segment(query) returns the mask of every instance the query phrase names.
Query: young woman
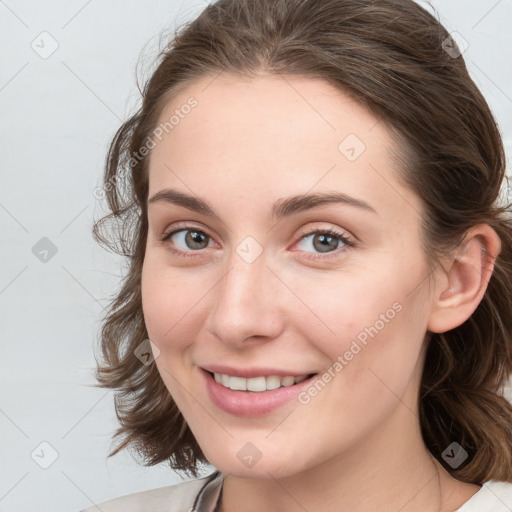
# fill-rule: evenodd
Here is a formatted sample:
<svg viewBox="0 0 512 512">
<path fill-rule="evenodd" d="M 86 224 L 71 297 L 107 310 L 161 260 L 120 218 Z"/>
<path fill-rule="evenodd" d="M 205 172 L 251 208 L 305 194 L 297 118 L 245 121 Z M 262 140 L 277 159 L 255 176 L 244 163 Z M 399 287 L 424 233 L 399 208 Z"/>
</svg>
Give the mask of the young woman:
<svg viewBox="0 0 512 512">
<path fill-rule="evenodd" d="M 503 393 L 512 371 L 512 220 L 500 190 L 505 178 L 505 159 L 500 135 L 488 105 L 470 78 L 456 45 L 436 19 L 411 0 L 222 0 L 206 8 L 196 20 L 179 30 L 144 88 L 142 108 L 118 130 L 108 154 L 105 183 L 111 214 L 94 226 L 97 239 L 115 248 L 118 241 L 130 262 L 129 273 L 102 326 L 99 385 L 118 390 L 116 405 L 122 441 L 112 454 L 132 445 L 150 466 L 164 461 L 197 477 L 202 464 L 211 463 L 215 472 L 177 485 L 122 497 L 100 505 L 101 510 L 256 512 L 262 511 L 503 512 L 512 510 L 512 407 Z M 103 230 L 112 221 L 117 229 L 108 234 Z"/>
</svg>

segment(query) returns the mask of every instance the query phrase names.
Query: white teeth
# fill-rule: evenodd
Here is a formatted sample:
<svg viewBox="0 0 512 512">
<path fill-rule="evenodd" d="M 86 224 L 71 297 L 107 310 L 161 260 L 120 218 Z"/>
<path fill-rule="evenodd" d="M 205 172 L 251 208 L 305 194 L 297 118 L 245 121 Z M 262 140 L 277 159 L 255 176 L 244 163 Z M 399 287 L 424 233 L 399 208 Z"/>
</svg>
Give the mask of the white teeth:
<svg viewBox="0 0 512 512">
<path fill-rule="evenodd" d="M 279 388 L 281 385 L 281 381 L 280 377 L 276 376 L 270 376 L 266 377 L 266 388 L 267 390 L 271 390 Z"/>
<path fill-rule="evenodd" d="M 266 378 L 262 376 L 262 377 L 251 378 L 247 379 L 247 385 L 246 389 L 249 391 L 259 392 L 267 390 L 266 389 Z"/>
<path fill-rule="evenodd" d="M 214 373 L 214 378 L 216 382 L 230 389 L 238 391 L 244 391 L 261 392 L 269 390 L 277 389 L 280 387 L 288 387 L 294 384 L 300 383 L 306 379 L 307 375 L 297 377 L 289 376 L 282 377 L 278 376 L 258 377 L 248 379 L 222 374 Z"/>
<path fill-rule="evenodd" d="M 247 390 L 247 379 L 238 377 L 231 376 L 230 378 L 230 382 L 229 387 L 233 390 L 240 390 L 244 391 Z"/>
<path fill-rule="evenodd" d="M 286 376 L 281 379 L 281 385 L 287 387 L 293 385 L 295 381 L 294 377 L 290 376 Z"/>
</svg>

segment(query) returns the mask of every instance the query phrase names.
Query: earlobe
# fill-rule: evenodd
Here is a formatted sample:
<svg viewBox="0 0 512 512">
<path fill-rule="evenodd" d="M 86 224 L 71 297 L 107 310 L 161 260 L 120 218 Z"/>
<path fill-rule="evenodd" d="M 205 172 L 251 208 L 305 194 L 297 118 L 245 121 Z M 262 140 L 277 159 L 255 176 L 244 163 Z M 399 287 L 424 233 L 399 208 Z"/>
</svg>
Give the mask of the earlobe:
<svg viewBox="0 0 512 512">
<path fill-rule="evenodd" d="M 429 331 L 437 333 L 445 332 L 457 327 L 466 321 L 474 312 L 482 300 L 493 272 L 495 261 L 501 250 L 501 242 L 496 232 L 488 224 L 482 224 L 473 227 L 467 234 L 451 263 L 445 271 L 440 289 L 436 289 L 436 294 L 427 327 Z"/>
</svg>

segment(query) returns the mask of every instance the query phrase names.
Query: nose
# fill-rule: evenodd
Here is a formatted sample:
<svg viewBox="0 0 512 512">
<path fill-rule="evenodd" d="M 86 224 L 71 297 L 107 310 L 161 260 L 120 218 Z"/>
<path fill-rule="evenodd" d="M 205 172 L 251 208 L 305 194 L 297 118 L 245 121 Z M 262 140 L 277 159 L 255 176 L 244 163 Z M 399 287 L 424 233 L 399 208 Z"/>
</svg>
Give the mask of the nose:
<svg viewBox="0 0 512 512">
<path fill-rule="evenodd" d="M 274 272 L 269 269 L 263 254 L 255 261 L 248 263 L 241 258 L 234 252 L 230 260 L 223 278 L 212 291 L 212 300 L 214 305 L 208 318 L 208 330 L 225 344 L 237 349 L 245 347 L 248 341 L 267 341 L 278 337 L 282 330 L 285 320 L 285 315 L 280 300 L 286 297 L 283 285 L 276 276 Z"/>
</svg>

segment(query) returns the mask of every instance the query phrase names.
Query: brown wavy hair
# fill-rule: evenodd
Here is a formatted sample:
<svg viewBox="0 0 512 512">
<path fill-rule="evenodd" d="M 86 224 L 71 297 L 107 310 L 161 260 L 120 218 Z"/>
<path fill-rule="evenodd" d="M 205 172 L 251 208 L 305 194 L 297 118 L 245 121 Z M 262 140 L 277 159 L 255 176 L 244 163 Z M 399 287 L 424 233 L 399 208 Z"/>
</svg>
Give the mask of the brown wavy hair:
<svg viewBox="0 0 512 512">
<path fill-rule="evenodd" d="M 121 441 L 109 457 L 126 448 L 134 448 L 148 466 L 167 461 L 172 468 L 196 475 L 199 466 L 207 460 L 163 382 L 155 364 L 145 365 L 133 354 L 142 341 L 148 338 L 142 311 L 141 278 L 147 234 L 148 156 L 140 157 L 163 108 L 178 90 L 199 79 L 224 72 L 246 77 L 257 76 L 259 72 L 325 79 L 365 106 L 402 140 L 400 177 L 423 201 L 422 235 L 426 259 L 432 265 L 459 245 L 472 225 L 488 223 L 500 236 L 502 247 L 484 297 L 472 316 L 459 327 L 441 334 L 431 333 L 419 396 L 419 417 L 425 445 L 455 479 L 478 484 L 492 479 L 512 482 L 512 407 L 503 393 L 512 370 L 512 225 L 510 205 L 503 205 L 500 188 L 506 180 L 504 151 L 498 127 L 485 100 L 469 76 L 463 58 L 455 53 L 448 32 L 432 14 L 410 0 L 221 0 L 206 7 L 195 20 L 181 25 L 157 57 L 155 69 L 141 91 L 143 104 L 117 131 L 108 150 L 103 185 L 110 213 L 94 223 L 93 234 L 99 243 L 127 258 L 127 273 L 104 318 L 99 338 L 101 355 L 96 376 L 100 387 L 114 388 L 116 413 L 121 426 L 113 436 Z M 455 440 L 470 454 L 466 462 L 455 470 L 445 463 L 441 453 Z"/>
</svg>

